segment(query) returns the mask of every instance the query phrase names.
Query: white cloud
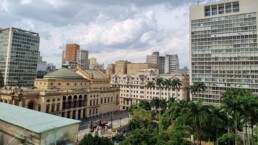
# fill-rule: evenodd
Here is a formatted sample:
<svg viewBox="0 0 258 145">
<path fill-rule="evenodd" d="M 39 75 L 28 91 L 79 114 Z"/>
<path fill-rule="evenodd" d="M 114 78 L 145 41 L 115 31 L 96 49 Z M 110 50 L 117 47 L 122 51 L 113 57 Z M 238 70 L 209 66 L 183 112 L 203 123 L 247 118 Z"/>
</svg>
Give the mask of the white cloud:
<svg viewBox="0 0 258 145">
<path fill-rule="evenodd" d="M 32 0 L 21 0 L 20 3 L 21 4 L 26 5 L 27 4 L 31 4 Z"/>
<path fill-rule="evenodd" d="M 175 2 L 175 6 L 167 6 L 164 0 L 162 2 L 152 1 L 152 4 L 149 4 L 145 1 L 140 4 L 140 2 L 121 5 L 117 3 L 108 5 L 104 5 L 102 1 L 88 3 L 88 1 L 50 0 L 39 0 L 35 1 L 29 0 L 24 0 L 20 1 L 24 5 L 6 0 L 0 0 L 0 10 L 8 12 L 12 11 L 8 14 L 1 13 L 0 16 L 5 16 L 6 21 L 2 23 L 9 27 L 12 26 L 34 31 L 39 33 L 41 38 L 40 50 L 44 60 L 54 63 L 60 67 L 62 51 L 67 43 L 77 43 L 81 45 L 81 49 L 85 49 L 89 50 L 91 56 L 96 56 L 100 63 L 114 63 L 115 60 L 124 59 L 135 62 L 145 62 L 146 56 L 154 51 L 160 51 L 161 55 L 168 54 L 179 54 L 181 68 L 189 64 L 189 49 L 188 26 L 189 28 L 188 16 L 189 4 L 179 5 L 179 2 Z M 174 1 L 169 4 L 173 5 Z"/>
</svg>

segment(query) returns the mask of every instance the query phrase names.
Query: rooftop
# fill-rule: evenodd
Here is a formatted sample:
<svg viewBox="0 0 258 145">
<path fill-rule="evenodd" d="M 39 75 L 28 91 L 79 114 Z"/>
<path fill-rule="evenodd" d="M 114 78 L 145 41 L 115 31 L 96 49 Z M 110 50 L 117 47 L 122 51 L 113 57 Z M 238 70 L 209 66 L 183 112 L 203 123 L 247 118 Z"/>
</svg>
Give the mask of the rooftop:
<svg viewBox="0 0 258 145">
<path fill-rule="evenodd" d="M 97 70 L 82 70 L 84 71 L 90 75 L 93 76 L 94 79 L 107 79 L 108 77 L 103 73 Z"/>
<path fill-rule="evenodd" d="M 62 68 L 58 70 L 48 74 L 43 77 L 46 78 L 56 78 L 71 79 L 82 79 L 84 78 L 73 71 L 65 68 Z"/>
<path fill-rule="evenodd" d="M 32 110 L 17 106 L 4 103 L 0 103 L 0 120 L 18 126 L 36 133 L 41 133 L 49 130 L 53 130 L 53 129 L 80 123 L 80 121 L 61 117 L 45 113 Z"/>
</svg>

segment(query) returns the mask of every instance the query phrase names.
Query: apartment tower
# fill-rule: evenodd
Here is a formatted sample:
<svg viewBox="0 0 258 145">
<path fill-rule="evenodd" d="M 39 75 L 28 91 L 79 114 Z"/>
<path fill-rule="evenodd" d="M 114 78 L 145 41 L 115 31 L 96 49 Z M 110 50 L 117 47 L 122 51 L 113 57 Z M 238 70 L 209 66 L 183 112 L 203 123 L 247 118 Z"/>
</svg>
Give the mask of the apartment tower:
<svg viewBox="0 0 258 145">
<path fill-rule="evenodd" d="M 179 71 L 179 61 L 178 56 L 177 54 L 173 55 L 170 55 L 166 54 L 165 57 L 164 69 L 164 73 L 167 74 L 175 73 Z"/>
<path fill-rule="evenodd" d="M 37 73 L 37 62 L 39 51 L 39 44 L 40 38 L 38 33 L 36 33 L 20 29 L 14 28 L 7 28 L 5 29 L 0 29 L 0 86 L 33 86 Z"/>
<path fill-rule="evenodd" d="M 257 0 L 225 0 L 223 1 L 193 6 L 190 9 L 190 61 L 191 66 L 190 77 L 190 83 L 192 84 L 199 81 L 206 83 L 207 89 L 199 94 L 191 96 L 192 100 L 202 100 L 207 103 L 213 103 L 218 104 L 220 101 L 221 93 L 225 91 L 227 88 L 236 87 L 246 88 L 251 90 L 258 95 L 258 58 L 257 35 L 257 19 L 258 5 Z"/>
</svg>

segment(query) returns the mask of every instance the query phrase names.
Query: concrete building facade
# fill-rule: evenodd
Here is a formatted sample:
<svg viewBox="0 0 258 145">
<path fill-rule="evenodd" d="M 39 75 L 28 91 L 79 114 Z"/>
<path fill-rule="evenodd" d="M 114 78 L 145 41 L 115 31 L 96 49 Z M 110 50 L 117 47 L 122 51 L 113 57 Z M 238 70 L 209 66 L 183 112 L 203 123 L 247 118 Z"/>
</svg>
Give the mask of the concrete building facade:
<svg viewBox="0 0 258 145">
<path fill-rule="evenodd" d="M 36 78 L 37 72 L 37 58 L 38 60 L 40 38 L 38 33 L 28 31 L 20 29 L 14 28 L 7 28 L 5 29 L 0 29 L 0 86 L 13 86 L 18 84 L 21 86 L 33 86 L 34 79 Z"/>
<path fill-rule="evenodd" d="M 45 74 L 46 76 L 47 70 L 47 62 L 42 60 L 42 56 L 38 56 L 37 67 L 37 78 L 42 78 Z"/>
<path fill-rule="evenodd" d="M 115 75 L 115 64 L 109 64 L 107 67 L 106 74 L 109 76 L 113 75 L 114 73 Z"/>
<path fill-rule="evenodd" d="M 157 67 L 158 67 L 159 73 L 160 74 L 164 74 L 165 72 L 165 57 L 163 56 L 159 56 L 159 63 Z"/>
<path fill-rule="evenodd" d="M 257 27 L 258 23 L 257 19 L 258 13 L 258 5 L 257 0 L 225 0 L 222 1 L 193 6 L 190 9 L 190 59 L 191 69 L 190 73 L 191 79 L 190 78 L 191 84 L 199 81 L 204 82 L 207 87 L 206 91 L 200 93 L 200 94 L 191 96 L 192 100 L 202 100 L 205 102 L 219 104 L 221 95 L 227 88 L 236 87 L 246 88 L 251 90 L 256 94 L 258 94 L 258 58 L 257 35 Z"/>
<path fill-rule="evenodd" d="M 127 65 L 127 73 L 125 74 L 131 75 L 135 74 L 139 71 L 143 69 L 153 69 L 157 68 L 157 65 L 156 64 L 146 63 L 130 63 L 128 64 Z"/>
<path fill-rule="evenodd" d="M 170 55 L 166 54 L 165 57 L 164 72 L 165 74 L 169 74 L 173 73 L 178 72 L 179 68 L 179 62 L 178 55 Z"/>
<path fill-rule="evenodd" d="M 80 45 L 76 44 L 67 44 L 66 47 L 65 56 L 65 60 L 68 61 L 76 61 L 77 55 L 77 51 L 80 50 Z"/>
<path fill-rule="evenodd" d="M 89 68 L 88 53 L 89 55 L 88 51 L 84 50 L 77 50 L 76 60 L 77 62 L 77 66 L 82 69 L 89 69 Z"/>
<path fill-rule="evenodd" d="M 154 52 L 150 55 L 147 55 L 146 58 L 146 63 L 150 63 L 158 65 L 159 63 L 159 52 Z"/>
<path fill-rule="evenodd" d="M 112 75 L 111 80 L 111 85 L 115 87 L 119 87 L 120 89 L 120 101 L 119 99 L 120 110 L 128 110 L 129 107 L 133 104 L 137 104 L 142 100 L 147 100 L 149 101 L 155 97 L 160 97 L 166 99 L 173 97 L 179 100 L 187 99 L 188 97 L 188 92 L 189 78 L 187 75 L 179 74 L 167 74 L 159 75 L 157 69 L 144 69 L 133 75 L 125 75 L 127 74 L 119 75 Z M 160 77 L 166 79 L 179 79 L 182 81 L 182 85 L 180 89 L 180 90 L 170 88 L 162 87 L 160 91 L 158 87 L 152 88 L 147 88 L 146 86 L 148 81 L 153 81 L 158 77 Z"/>
<path fill-rule="evenodd" d="M 130 63 L 132 62 L 130 62 L 126 60 L 127 61 L 121 60 L 118 61 L 116 61 L 115 64 L 115 74 L 127 74 L 127 65 Z"/>
</svg>

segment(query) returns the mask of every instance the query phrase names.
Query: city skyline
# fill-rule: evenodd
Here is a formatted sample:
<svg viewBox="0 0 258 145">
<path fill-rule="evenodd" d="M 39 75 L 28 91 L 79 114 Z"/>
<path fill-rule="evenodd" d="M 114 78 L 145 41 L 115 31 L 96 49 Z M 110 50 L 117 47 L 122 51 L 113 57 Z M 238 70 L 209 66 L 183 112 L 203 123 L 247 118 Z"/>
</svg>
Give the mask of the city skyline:
<svg viewBox="0 0 258 145">
<path fill-rule="evenodd" d="M 144 62 L 146 54 L 150 54 L 154 51 L 160 51 L 161 55 L 168 54 L 178 54 L 180 58 L 185 58 L 180 61 L 180 67 L 189 66 L 188 18 L 189 14 L 189 6 L 197 3 L 197 0 L 188 0 L 171 2 L 164 0 L 158 2 L 154 1 L 125 1 L 122 3 L 116 0 L 107 2 L 95 1 L 76 1 L 72 2 L 59 0 L 54 2 L 49 0 L 44 0 L 38 1 L 30 0 L 12 1 L 0 0 L 0 18 L 8 20 L 0 23 L 0 28 L 15 27 L 38 32 L 41 38 L 40 45 L 40 50 L 43 57 L 47 62 L 52 62 L 60 69 L 61 63 L 62 52 L 65 48 L 65 45 L 69 43 L 76 43 L 80 45 L 82 50 L 88 50 L 91 57 L 99 58 L 100 63 L 105 62 L 105 66 L 118 60 L 125 59 L 135 62 Z M 210 0 L 204 2 L 211 2 L 216 0 Z M 204 1 L 200 1 L 202 4 Z"/>
</svg>

